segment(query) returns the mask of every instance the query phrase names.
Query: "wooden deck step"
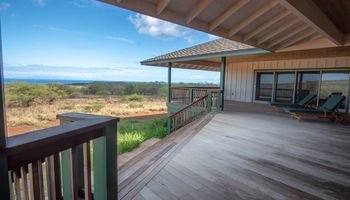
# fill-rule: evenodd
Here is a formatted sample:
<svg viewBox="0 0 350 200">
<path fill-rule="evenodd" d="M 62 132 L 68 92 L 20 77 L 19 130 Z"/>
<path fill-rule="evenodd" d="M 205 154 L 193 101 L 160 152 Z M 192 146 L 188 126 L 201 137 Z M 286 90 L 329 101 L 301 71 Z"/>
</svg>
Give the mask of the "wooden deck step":
<svg viewBox="0 0 350 200">
<path fill-rule="evenodd" d="M 118 199 L 131 199 L 154 177 L 168 162 L 196 133 L 210 121 L 215 114 L 211 113 L 191 123 L 180 129 L 156 143 L 151 147 L 144 151 L 140 154 L 127 162 L 121 166 L 118 170 Z"/>
</svg>

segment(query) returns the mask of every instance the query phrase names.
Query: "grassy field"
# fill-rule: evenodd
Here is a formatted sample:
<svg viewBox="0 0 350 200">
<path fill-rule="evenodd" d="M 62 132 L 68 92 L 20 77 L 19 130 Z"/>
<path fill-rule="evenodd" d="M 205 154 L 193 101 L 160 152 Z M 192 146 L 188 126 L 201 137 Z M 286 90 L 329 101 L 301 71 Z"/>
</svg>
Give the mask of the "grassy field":
<svg viewBox="0 0 350 200">
<path fill-rule="evenodd" d="M 5 93 L 8 135 L 11 136 L 58 125 L 59 121 L 56 119 L 56 115 L 64 113 L 74 112 L 103 115 L 119 117 L 122 119 L 118 127 L 118 155 L 132 150 L 137 147 L 146 140 L 152 138 L 163 138 L 166 134 L 166 117 L 160 117 L 146 120 L 124 119 L 125 118 L 157 114 L 164 114 L 168 111 L 166 106 L 167 86 L 165 83 L 157 82 L 150 83 L 116 82 L 96 82 L 88 84 L 75 85 L 53 84 L 32 84 L 20 82 L 10 83 L 5 85 Z M 183 84 L 178 84 L 178 86 L 186 86 Z"/>
<path fill-rule="evenodd" d="M 136 148 L 143 142 L 151 138 L 161 138 L 165 137 L 167 132 L 166 127 L 166 117 L 158 117 L 153 119 L 139 120 L 133 119 L 121 120 L 118 126 L 118 155 L 132 150 Z"/>
<path fill-rule="evenodd" d="M 40 128 L 50 127 L 56 120 L 56 115 L 61 113 L 74 112 L 89 113 L 112 116 L 124 117 L 144 114 L 148 114 L 166 112 L 166 99 L 162 97 L 144 97 L 134 100 L 129 100 L 130 96 L 119 97 L 115 96 L 102 97 L 94 96 L 87 96 L 83 98 L 74 98 L 57 100 L 49 104 L 38 104 L 25 107 L 7 107 L 7 121 L 8 127 L 29 126 L 34 126 Z"/>
</svg>

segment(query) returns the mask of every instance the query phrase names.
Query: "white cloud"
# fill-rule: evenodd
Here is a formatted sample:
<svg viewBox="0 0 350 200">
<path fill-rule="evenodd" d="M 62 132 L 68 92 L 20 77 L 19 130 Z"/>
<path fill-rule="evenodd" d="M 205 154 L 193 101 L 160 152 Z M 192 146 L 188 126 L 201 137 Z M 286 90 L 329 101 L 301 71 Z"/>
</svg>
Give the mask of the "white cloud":
<svg viewBox="0 0 350 200">
<path fill-rule="evenodd" d="M 94 0 L 71 0 L 73 1 L 69 1 L 68 3 L 77 7 L 82 8 L 86 8 L 98 5 L 99 3 L 98 1 Z"/>
<path fill-rule="evenodd" d="M 200 80 L 205 78 L 201 75 L 194 75 L 189 78 L 192 80 Z"/>
<path fill-rule="evenodd" d="M 220 37 L 215 35 L 209 34 L 208 33 L 208 38 L 211 40 L 215 40 L 220 38 Z"/>
<path fill-rule="evenodd" d="M 2 11 L 6 10 L 10 7 L 10 3 L 6 2 L 0 2 L 0 11 Z"/>
<path fill-rule="evenodd" d="M 45 6 L 47 2 L 47 0 L 32 0 L 35 5 L 41 6 Z"/>
<path fill-rule="evenodd" d="M 189 33 L 188 29 L 172 23 L 161 20 L 148 16 L 147 16 L 140 14 L 137 14 L 129 16 L 129 20 L 135 27 L 138 31 L 139 33 L 149 35 L 153 37 L 157 37 L 165 39 L 178 38 L 182 38 L 191 43 L 193 39 L 193 38 Z"/>
<path fill-rule="evenodd" d="M 133 44 L 134 42 L 135 41 L 125 38 L 121 37 L 109 36 L 105 36 L 105 39 L 117 41 L 128 43 Z"/>
</svg>

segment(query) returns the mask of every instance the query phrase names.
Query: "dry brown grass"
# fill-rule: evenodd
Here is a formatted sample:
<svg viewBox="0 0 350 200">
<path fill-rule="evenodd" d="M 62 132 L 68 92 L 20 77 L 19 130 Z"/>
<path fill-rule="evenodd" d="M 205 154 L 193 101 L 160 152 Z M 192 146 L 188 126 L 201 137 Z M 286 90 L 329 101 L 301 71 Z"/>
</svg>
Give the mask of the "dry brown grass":
<svg viewBox="0 0 350 200">
<path fill-rule="evenodd" d="M 53 121 L 56 119 L 56 115 L 69 112 L 74 112 L 89 113 L 112 116 L 123 117 L 141 114 L 148 114 L 164 112 L 166 111 L 166 99 L 158 97 L 146 97 L 138 102 L 133 102 L 123 101 L 121 97 L 84 97 L 86 98 L 69 99 L 57 100 L 51 104 L 39 105 L 34 105 L 29 107 L 15 108 L 7 108 L 7 123 L 9 127 L 26 126 L 33 126 L 42 128 L 51 126 Z"/>
</svg>

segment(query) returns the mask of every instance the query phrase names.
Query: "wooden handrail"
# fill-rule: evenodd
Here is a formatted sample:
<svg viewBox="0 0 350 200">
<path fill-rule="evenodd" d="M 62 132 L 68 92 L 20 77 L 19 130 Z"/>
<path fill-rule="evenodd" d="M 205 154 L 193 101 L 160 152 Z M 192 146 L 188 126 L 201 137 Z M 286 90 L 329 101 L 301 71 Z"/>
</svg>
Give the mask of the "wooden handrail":
<svg viewBox="0 0 350 200">
<path fill-rule="evenodd" d="M 33 131 L 22 135 L 14 136 L 8 138 L 6 147 L 4 152 L 8 158 L 8 168 L 11 170 L 22 165 L 32 162 L 54 153 L 62 151 L 69 148 L 83 143 L 90 140 L 103 136 L 103 128 L 109 125 L 116 126 L 119 119 L 117 118 L 102 116 L 90 115 L 78 113 L 68 113 L 60 116 L 64 116 L 77 119 L 74 122 L 62 124 L 58 126 L 36 131 Z"/>
<path fill-rule="evenodd" d="M 9 187 L 7 191 L 0 194 L 0 199 L 10 199 L 8 194 L 12 194 L 11 199 L 24 199 L 28 199 L 29 195 L 36 199 L 73 199 L 78 199 L 78 193 L 83 189 L 85 199 L 99 199 L 104 200 L 117 198 L 117 160 L 116 143 L 118 118 L 77 113 L 69 113 L 56 116 L 61 120 L 62 125 L 7 138 L 6 146 L 0 150 L 0 157 L 5 163 L 4 167 L 0 169 L 2 174 L 9 173 Z M 92 161 L 93 171 L 90 160 L 90 143 L 93 146 Z M 92 173 L 94 178 L 94 194 L 92 194 L 92 185 L 91 181 Z M 78 171 L 78 165 L 83 164 L 82 174 Z M 82 178 L 83 180 L 83 186 L 79 185 Z"/>
<path fill-rule="evenodd" d="M 169 117 L 172 117 L 185 110 L 186 110 L 194 105 L 199 102 L 206 98 L 208 98 L 208 95 L 206 95 L 202 97 L 196 101 L 195 101 L 188 105 L 184 107 L 178 111 L 170 115 Z"/>
<path fill-rule="evenodd" d="M 168 133 L 170 133 L 188 124 L 196 119 L 205 113 L 210 112 L 212 107 L 211 100 L 211 93 L 209 93 L 181 109 L 175 113 L 170 115 L 168 118 Z"/>
<path fill-rule="evenodd" d="M 185 104 L 189 104 L 208 94 L 209 91 L 213 93 L 215 93 L 219 91 L 219 88 L 217 87 L 172 87 L 170 90 L 170 102 L 174 103 Z"/>
<path fill-rule="evenodd" d="M 171 87 L 171 89 L 219 89 L 219 87 L 208 87 L 202 86 L 204 87 L 197 86 L 199 87 Z"/>
</svg>

